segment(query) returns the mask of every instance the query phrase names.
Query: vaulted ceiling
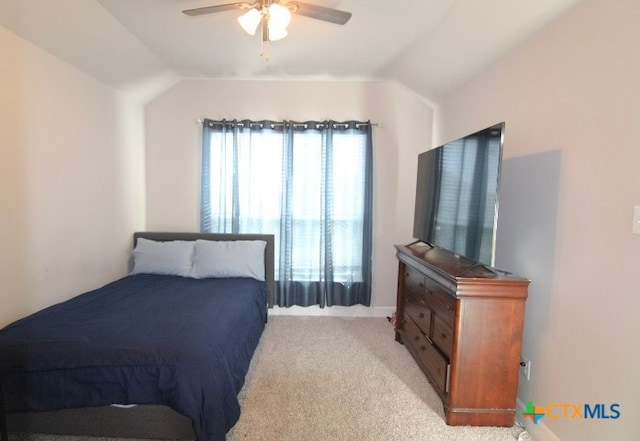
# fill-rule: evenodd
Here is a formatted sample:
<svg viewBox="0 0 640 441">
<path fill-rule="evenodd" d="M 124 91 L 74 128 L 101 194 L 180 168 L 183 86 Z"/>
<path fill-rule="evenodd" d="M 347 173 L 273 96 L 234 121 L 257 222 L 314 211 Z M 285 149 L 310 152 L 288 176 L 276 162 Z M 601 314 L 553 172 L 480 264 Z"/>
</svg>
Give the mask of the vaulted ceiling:
<svg viewBox="0 0 640 441">
<path fill-rule="evenodd" d="M 227 78 L 305 80 L 309 79 L 346 80 L 396 80 L 427 99 L 437 102 L 532 36 L 550 22 L 583 0 L 403 0 L 308 0 L 309 3 L 352 12 L 351 20 L 342 26 L 297 15 L 292 16 L 287 38 L 270 44 L 268 61 L 259 55 L 262 45 L 259 35 L 251 37 L 241 29 L 236 20 L 242 11 L 231 11 L 195 17 L 184 15 L 181 10 L 232 2 L 231 0 L 3 0 L 0 4 L 0 24 L 17 34 L 113 87 L 129 91 L 156 91 L 179 78 Z"/>
</svg>

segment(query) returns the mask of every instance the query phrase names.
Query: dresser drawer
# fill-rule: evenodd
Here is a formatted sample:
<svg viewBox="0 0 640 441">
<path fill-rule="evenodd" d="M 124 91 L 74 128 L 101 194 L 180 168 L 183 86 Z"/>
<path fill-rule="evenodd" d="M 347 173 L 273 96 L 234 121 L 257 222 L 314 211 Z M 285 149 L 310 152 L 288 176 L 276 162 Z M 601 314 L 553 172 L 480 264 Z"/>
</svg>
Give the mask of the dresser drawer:
<svg viewBox="0 0 640 441">
<path fill-rule="evenodd" d="M 451 327 L 442 320 L 438 315 L 433 318 L 433 327 L 432 340 L 443 352 L 450 360 L 451 356 L 453 347 L 453 331 Z"/>
<path fill-rule="evenodd" d="M 411 291 L 407 291 L 405 310 L 405 312 L 425 334 L 429 334 L 431 331 L 431 319 L 432 315 L 431 310 L 425 307 L 423 297 Z"/>
<path fill-rule="evenodd" d="M 406 344 L 411 346 L 414 353 L 435 382 L 435 386 L 443 392 L 447 392 L 448 361 L 442 355 L 414 323 L 410 319 L 406 319 L 403 324 L 406 338 Z"/>
<path fill-rule="evenodd" d="M 414 268 L 410 266 L 406 266 L 404 275 L 405 279 L 405 287 L 410 290 L 415 292 L 416 294 L 420 294 L 424 292 L 425 278 L 423 274 Z"/>
<path fill-rule="evenodd" d="M 436 282 L 425 278 L 424 283 L 425 296 L 430 308 L 450 326 L 452 327 L 454 320 L 456 299 L 446 289 Z"/>
</svg>

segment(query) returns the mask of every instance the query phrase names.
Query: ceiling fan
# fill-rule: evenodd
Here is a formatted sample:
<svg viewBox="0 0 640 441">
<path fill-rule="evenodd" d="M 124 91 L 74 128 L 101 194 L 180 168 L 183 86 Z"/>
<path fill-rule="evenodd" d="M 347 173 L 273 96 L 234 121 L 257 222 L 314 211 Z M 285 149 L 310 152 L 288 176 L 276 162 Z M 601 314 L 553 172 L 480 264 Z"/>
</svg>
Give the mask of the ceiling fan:
<svg viewBox="0 0 640 441">
<path fill-rule="evenodd" d="M 287 35 L 286 27 L 289 23 L 292 13 L 327 22 L 343 25 L 348 22 L 352 15 L 351 13 L 335 9 L 297 1 L 282 2 L 278 0 L 257 0 L 253 2 L 238 2 L 184 10 L 183 13 L 190 16 L 196 16 L 235 10 L 245 10 L 244 14 L 238 17 L 238 21 L 245 31 L 251 35 L 255 35 L 258 26 L 262 25 L 262 41 L 267 42 L 282 39 Z"/>
</svg>

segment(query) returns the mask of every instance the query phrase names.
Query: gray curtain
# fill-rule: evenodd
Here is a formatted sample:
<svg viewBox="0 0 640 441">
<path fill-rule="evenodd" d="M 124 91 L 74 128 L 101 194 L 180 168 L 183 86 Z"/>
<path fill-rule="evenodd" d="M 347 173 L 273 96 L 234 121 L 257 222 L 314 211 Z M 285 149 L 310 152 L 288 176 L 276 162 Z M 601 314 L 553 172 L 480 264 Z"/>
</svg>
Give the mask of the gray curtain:
<svg viewBox="0 0 640 441">
<path fill-rule="evenodd" d="M 367 121 L 317 121 L 295 122 L 291 121 L 205 120 L 203 124 L 201 230 L 207 232 L 268 233 L 276 235 L 276 304 L 280 306 L 331 306 L 370 305 L 371 287 L 373 149 L 371 124 Z"/>
</svg>

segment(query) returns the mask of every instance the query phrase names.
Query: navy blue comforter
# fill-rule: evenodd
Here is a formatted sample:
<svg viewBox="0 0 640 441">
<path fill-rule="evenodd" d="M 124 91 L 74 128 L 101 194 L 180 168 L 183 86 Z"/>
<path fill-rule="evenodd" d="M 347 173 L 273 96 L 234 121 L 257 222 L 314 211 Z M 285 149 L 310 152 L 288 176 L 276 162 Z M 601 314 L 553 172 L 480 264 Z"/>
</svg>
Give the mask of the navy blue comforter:
<svg viewBox="0 0 640 441">
<path fill-rule="evenodd" d="M 168 406 L 192 419 L 193 427 L 199 441 L 221 441 L 239 418 L 240 408 L 237 396 L 242 386 L 253 354 L 264 328 L 267 301 L 266 284 L 252 279 L 192 279 L 179 277 L 141 274 L 130 276 L 41 311 L 14 323 L 0 331 L 0 366 L 7 410 L 11 412 L 51 410 L 114 404 L 160 404 Z"/>
</svg>

